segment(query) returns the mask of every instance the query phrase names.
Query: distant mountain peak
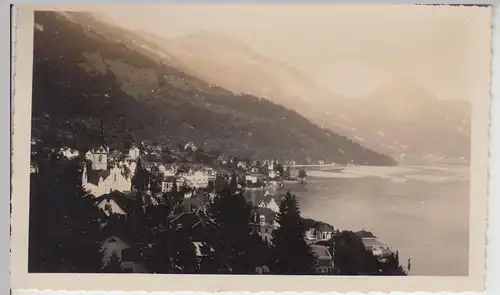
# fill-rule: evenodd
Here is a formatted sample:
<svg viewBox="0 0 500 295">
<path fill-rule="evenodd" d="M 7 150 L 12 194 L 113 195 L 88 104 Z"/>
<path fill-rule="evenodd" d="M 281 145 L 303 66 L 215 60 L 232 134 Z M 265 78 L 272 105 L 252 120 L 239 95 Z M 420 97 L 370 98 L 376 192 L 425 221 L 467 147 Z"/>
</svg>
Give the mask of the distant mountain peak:
<svg viewBox="0 0 500 295">
<path fill-rule="evenodd" d="M 419 102 L 423 102 L 438 101 L 439 99 L 433 94 L 429 91 L 423 87 L 414 82 L 404 78 L 399 78 L 387 84 L 383 85 L 377 89 L 370 95 L 366 98 L 369 100 L 376 100 L 377 102 L 389 100 L 393 102 L 396 101 L 405 102 L 413 104 Z"/>
</svg>

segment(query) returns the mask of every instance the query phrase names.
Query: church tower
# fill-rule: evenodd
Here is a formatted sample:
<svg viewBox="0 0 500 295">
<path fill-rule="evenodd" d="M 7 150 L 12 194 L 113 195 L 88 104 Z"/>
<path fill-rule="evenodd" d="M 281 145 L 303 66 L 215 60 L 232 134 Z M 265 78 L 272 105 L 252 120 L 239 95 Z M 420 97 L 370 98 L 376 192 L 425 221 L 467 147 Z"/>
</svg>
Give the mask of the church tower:
<svg viewBox="0 0 500 295">
<path fill-rule="evenodd" d="M 97 149 L 92 151 L 92 170 L 106 170 L 108 166 L 108 152 L 106 146 L 102 146 Z"/>
<path fill-rule="evenodd" d="M 92 170 L 106 170 L 108 167 L 108 154 L 109 152 L 107 147 L 104 142 L 104 126 L 103 120 L 101 120 L 100 127 L 100 132 L 101 146 L 97 149 L 92 150 L 91 160 L 92 162 Z"/>
</svg>

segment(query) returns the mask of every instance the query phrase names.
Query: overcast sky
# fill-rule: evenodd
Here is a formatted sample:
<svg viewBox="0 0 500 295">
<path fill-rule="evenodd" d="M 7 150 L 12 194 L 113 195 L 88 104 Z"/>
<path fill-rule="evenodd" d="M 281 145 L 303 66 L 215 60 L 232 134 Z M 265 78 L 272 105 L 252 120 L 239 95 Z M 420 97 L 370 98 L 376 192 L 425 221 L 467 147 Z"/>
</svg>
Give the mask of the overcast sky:
<svg viewBox="0 0 500 295">
<path fill-rule="evenodd" d="M 300 5 L 171 5 L 117 5 L 95 9 L 105 13 L 120 25 L 135 29 L 141 29 L 170 38 L 205 30 L 222 33 L 236 37 L 260 53 L 284 62 L 304 72 L 320 83 L 339 94 L 353 97 L 365 95 L 378 87 L 402 78 L 412 81 L 426 88 L 441 99 L 472 99 L 488 78 L 490 9 L 481 8 L 465 8 L 442 6 L 380 6 Z"/>
</svg>

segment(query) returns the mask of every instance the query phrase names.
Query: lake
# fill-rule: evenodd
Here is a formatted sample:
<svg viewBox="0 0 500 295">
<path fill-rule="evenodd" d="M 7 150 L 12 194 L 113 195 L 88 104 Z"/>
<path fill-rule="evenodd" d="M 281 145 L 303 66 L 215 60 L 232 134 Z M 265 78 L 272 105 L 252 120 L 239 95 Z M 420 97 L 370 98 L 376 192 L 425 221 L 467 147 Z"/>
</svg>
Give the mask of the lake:
<svg viewBox="0 0 500 295">
<path fill-rule="evenodd" d="M 353 166 L 340 173 L 317 171 L 308 171 L 308 182 L 305 186 L 289 183 L 284 188 L 294 191 L 298 198 L 303 216 L 331 223 L 336 229 L 357 231 L 364 229 L 372 232 L 384 243 L 399 251 L 401 263 L 405 268 L 409 257 L 412 265 L 410 275 L 442 276 L 468 276 L 469 226 L 469 168 L 462 166 L 442 166 L 438 167 L 412 166 L 388 167 L 359 167 Z"/>
</svg>

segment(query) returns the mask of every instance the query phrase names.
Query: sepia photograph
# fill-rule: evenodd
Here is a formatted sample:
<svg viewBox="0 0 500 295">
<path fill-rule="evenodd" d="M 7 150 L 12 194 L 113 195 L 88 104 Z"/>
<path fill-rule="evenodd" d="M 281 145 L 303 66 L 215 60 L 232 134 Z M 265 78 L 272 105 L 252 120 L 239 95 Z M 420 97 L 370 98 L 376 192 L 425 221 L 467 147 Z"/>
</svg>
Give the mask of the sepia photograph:
<svg viewBox="0 0 500 295">
<path fill-rule="evenodd" d="M 50 277 L 61 284 L 87 279 L 100 280 L 101 289 L 118 289 L 110 278 L 125 281 L 132 277 L 135 282 L 161 279 L 154 275 L 174 275 L 169 282 L 191 278 L 193 284 L 209 276 L 217 279 L 212 288 L 229 290 L 228 276 L 256 285 L 262 279 L 261 291 L 274 282 L 287 291 L 296 291 L 295 284 L 311 278 L 330 291 L 365 291 L 401 291 L 412 284 L 419 292 L 426 277 L 446 292 L 460 281 L 467 282 L 461 291 L 483 287 L 486 224 L 491 9 L 487 7 L 408 5 L 287 5 L 171 4 L 167 5 L 99 5 L 68 8 L 56 7 L 19 8 L 16 59 L 13 140 L 12 255 L 19 271 L 18 287 L 32 287 L 28 276 L 38 276 L 39 286 L 48 286 Z M 366 289 L 359 280 L 340 287 L 342 279 L 366 278 Z M 387 283 L 383 288 L 374 287 L 378 281 Z M 308 283 L 309 292 L 319 290 Z M 58 275 L 72 278 L 55 280 Z M 179 289 L 191 290 L 188 284 Z"/>
</svg>

